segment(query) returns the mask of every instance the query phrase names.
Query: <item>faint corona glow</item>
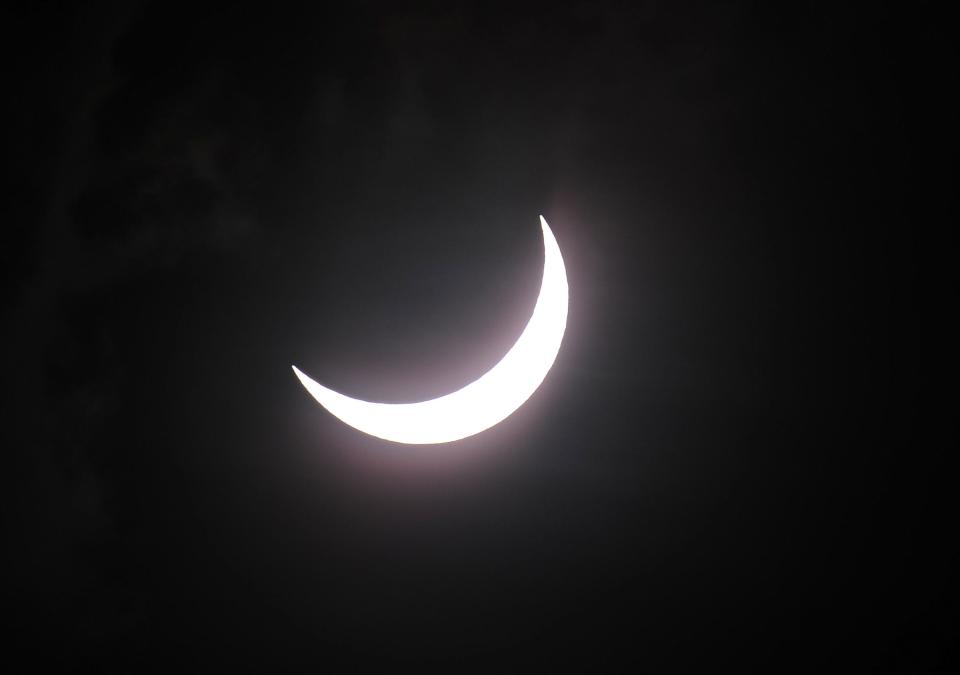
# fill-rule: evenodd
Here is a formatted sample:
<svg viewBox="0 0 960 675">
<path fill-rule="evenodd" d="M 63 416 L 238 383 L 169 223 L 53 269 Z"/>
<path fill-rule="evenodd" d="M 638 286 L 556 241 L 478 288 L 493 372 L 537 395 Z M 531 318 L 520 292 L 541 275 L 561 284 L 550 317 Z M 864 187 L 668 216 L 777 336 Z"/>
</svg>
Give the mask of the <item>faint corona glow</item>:
<svg viewBox="0 0 960 675">
<path fill-rule="evenodd" d="M 568 288 L 564 264 L 557 242 L 545 219 L 541 216 L 545 255 L 541 289 L 531 318 L 515 344 L 497 364 L 475 381 L 456 391 L 441 397 L 416 403 L 394 404 L 370 402 L 348 397 L 321 385 L 293 366 L 293 371 L 307 390 L 322 406 L 345 423 L 368 434 L 391 441 L 409 444 L 432 444 L 450 442 L 476 434 L 499 423 L 520 407 L 541 384 L 555 360 L 565 331 L 568 307 Z"/>
</svg>

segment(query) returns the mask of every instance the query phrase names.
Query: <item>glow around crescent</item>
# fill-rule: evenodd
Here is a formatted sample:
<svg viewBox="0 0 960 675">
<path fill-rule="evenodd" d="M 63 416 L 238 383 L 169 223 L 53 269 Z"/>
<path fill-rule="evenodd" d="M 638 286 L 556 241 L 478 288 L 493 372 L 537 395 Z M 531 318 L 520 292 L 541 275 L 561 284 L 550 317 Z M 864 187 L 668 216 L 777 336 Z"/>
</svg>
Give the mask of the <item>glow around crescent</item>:
<svg viewBox="0 0 960 675">
<path fill-rule="evenodd" d="M 541 217 L 545 256 L 541 288 L 533 313 L 520 337 L 502 359 L 480 378 L 458 390 L 438 398 L 415 403 L 393 404 L 370 402 L 348 397 L 321 385 L 293 366 L 293 371 L 310 394 L 331 413 L 350 426 L 379 438 L 406 444 L 433 444 L 454 441 L 476 434 L 502 421 L 522 405 L 542 383 L 557 356 L 565 330 L 568 308 L 568 286 L 564 264 L 557 242 L 545 219 Z"/>
</svg>

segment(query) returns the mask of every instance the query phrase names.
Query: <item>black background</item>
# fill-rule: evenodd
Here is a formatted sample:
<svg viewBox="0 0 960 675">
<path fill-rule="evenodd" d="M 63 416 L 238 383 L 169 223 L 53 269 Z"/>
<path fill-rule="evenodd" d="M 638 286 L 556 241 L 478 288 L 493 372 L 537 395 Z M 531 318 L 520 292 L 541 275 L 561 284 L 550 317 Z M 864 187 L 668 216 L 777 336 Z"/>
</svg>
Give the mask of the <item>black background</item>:
<svg viewBox="0 0 960 675">
<path fill-rule="evenodd" d="M 63 10 L 41 5 L 4 15 L 6 154 L 11 161 L 3 219 L 4 633 L 32 663 L 66 671 L 353 670 L 435 666 L 447 672 L 703 670 L 935 672 L 953 655 L 955 605 L 948 591 L 946 459 L 956 438 L 951 406 L 934 392 L 949 363 L 939 355 L 951 303 L 943 226 L 954 188 L 948 181 L 954 42 L 945 21 L 923 3 L 841 10 L 835 4 L 583 2 L 220 7 L 128 3 L 108 10 Z M 417 401 L 453 390 L 484 372 L 511 346 L 533 307 L 542 270 L 541 212 L 555 231 L 567 265 L 572 300 L 565 342 L 549 378 L 526 405 L 496 428 L 452 445 L 417 448 L 381 442 L 338 423 L 306 394 L 288 368 L 294 363 L 326 385 L 369 400 Z"/>
</svg>

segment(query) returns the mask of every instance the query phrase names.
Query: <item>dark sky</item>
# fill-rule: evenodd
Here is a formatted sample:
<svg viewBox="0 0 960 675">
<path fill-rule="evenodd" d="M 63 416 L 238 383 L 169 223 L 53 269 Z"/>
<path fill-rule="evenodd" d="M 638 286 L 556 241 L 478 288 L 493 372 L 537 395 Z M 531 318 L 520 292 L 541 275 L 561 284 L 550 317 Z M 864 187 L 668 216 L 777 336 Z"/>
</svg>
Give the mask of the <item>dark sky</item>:
<svg viewBox="0 0 960 675">
<path fill-rule="evenodd" d="M 942 171 L 955 135 L 948 97 L 956 42 L 929 3 L 841 10 L 832 3 L 360 3 L 295 8 L 126 3 L 107 10 L 56 10 L 52 3 L 5 15 L 4 136 L 10 168 L 0 244 L 3 338 L 4 630 L 37 665 L 51 661 L 63 672 L 370 671 L 434 667 L 446 672 L 611 671 L 810 672 L 831 664 L 852 672 L 937 672 L 954 652 L 956 605 L 946 591 L 945 462 L 956 440 L 954 410 L 933 393 L 944 376 L 942 314 L 950 305 L 941 227 L 955 190 Z M 379 441 L 343 425 L 308 397 L 289 369 L 294 363 L 328 386 L 370 400 L 419 401 L 455 390 L 493 365 L 519 335 L 534 304 L 542 270 L 541 212 L 552 226 L 565 256 L 571 292 L 567 334 L 554 368 L 527 405 L 488 432 L 450 445 L 416 448 Z"/>
</svg>

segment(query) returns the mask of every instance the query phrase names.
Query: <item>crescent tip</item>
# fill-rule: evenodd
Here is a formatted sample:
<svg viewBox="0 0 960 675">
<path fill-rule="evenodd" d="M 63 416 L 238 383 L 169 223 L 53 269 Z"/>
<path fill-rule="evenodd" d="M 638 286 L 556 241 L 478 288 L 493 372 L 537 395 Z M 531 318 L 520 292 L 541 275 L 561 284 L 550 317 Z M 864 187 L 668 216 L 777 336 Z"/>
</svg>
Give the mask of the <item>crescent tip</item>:
<svg viewBox="0 0 960 675">
<path fill-rule="evenodd" d="M 309 391 L 311 390 L 311 387 L 317 387 L 321 386 L 316 383 L 307 375 L 295 366 L 291 366 L 292 369 L 299 382 Z"/>
</svg>

